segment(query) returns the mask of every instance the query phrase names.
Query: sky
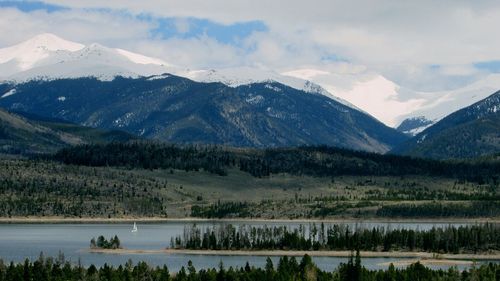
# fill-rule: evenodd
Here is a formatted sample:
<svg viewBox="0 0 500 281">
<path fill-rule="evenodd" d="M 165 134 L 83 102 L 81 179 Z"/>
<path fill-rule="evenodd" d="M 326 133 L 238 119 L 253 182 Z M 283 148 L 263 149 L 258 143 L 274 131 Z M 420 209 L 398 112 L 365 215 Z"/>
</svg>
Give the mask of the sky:
<svg viewBox="0 0 500 281">
<path fill-rule="evenodd" d="M 332 93 L 351 102 L 391 126 L 397 125 L 403 116 L 416 108 L 422 107 L 426 100 L 422 93 L 456 90 L 500 72 L 500 37 L 498 31 L 500 12 L 500 1 L 430 0 L 408 1 L 380 0 L 356 0 L 346 1 L 330 0 L 288 1 L 266 0 L 185 0 L 181 1 L 125 0 L 86 0 L 0 1 L 0 35 L 0 48 L 13 45 L 41 33 L 52 33 L 66 39 L 86 44 L 97 42 L 105 46 L 125 49 L 164 60 L 175 65 L 193 69 L 211 69 L 246 66 L 270 69 L 319 83 Z"/>
</svg>

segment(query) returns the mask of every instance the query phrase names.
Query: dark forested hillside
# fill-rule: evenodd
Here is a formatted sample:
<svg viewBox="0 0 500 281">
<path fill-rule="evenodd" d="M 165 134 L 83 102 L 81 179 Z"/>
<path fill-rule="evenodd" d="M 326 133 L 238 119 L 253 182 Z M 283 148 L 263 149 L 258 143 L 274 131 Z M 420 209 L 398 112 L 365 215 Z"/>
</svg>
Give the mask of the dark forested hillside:
<svg viewBox="0 0 500 281">
<path fill-rule="evenodd" d="M 132 168 L 154 169 L 159 168 L 165 169 L 170 168 L 189 171 L 201 169 L 224 176 L 228 168 L 237 168 L 258 177 L 281 173 L 327 177 L 343 175 L 389 175 L 393 176 L 412 175 L 444 176 L 477 181 L 497 181 L 500 174 L 500 162 L 494 160 L 470 162 L 447 162 L 406 157 L 353 151 L 322 146 L 316 147 L 283 148 L 279 149 L 235 149 L 213 146 L 188 146 L 184 147 L 148 142 L 136 142 L 132 143 L 115 143 L 96 145 L 83 145 L 64 149 L 55 154 L 54 159 L 67 164 L 94 166 L 122 166 Z"/>
<path fill-rule="evenodd" d="M 127 78 L 117 77 L 111 81 L 103 81 L 93 78 L 65 79 L 46 81 L 34 81 L 13 85 L 0 85 L 0 89 L 6 91 L 15 90 L 15 94 L 0 99 L 0 106 L 12 110 L 60 119 L 91 127 L 123 130 L 138 136 L 175 143 L 220 144 L 243 147 L 273 147 L 323 144 L 359 150 L 385 152 L 408 138 L 405 135 L 383 124 L 367 114 L 322 95 L 302 91 L 274 82 L 255 83 L 234 88 L 220 83 L 198 83 L 185 78 L 169 75 L 158 77 Z"/>
</svg>

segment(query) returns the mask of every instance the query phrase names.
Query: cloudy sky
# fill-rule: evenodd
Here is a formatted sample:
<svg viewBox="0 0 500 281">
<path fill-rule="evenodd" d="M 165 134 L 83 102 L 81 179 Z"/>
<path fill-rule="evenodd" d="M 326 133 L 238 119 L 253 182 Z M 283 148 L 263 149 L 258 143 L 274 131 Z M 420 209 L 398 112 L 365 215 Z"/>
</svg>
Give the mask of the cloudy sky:
<svg viewBox="0 0 500 281">
<path fill-rule="evenodd" d="M 455 91 L 500 72 L 500 37 L 498 33 L 500 6 L 498 1 L 427 0 L 409 1 L 379 0 L 352 1 L 318 0 L 303 1 L 240 0 L 185 0 L 179 1 L 115 0 L 47 0 L 43 1 L 0 1 L 0 47 L 10 46 L 40 33 L 49 32 L 69 40 L 84 43 L 96 42 L 111 47 L 118 47 L 161 59 L 176 65 L 195 69 L 252 66 L 269 69 L 318 82 L 330 91 L 362 108 L 389 125 L 396 125 L 406 113 L 422 106 L 429 100 L 422 93 Z"/>
</svg>

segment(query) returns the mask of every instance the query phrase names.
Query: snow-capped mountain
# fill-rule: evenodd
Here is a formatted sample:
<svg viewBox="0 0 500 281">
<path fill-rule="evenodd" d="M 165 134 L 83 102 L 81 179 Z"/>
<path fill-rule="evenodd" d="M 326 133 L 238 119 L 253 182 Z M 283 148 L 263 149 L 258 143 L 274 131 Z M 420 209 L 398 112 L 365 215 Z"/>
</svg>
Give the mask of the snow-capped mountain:
<svg viewBox="0 0 500 281">
<path fill-rule="evenodd" d="M 335 97 L 322 87 L 309 81 L 288 76 L 257 67 L 237 68 L 217 70 L 189 70 L 174 66 L 163 61 L 122 50 L 110 48 L 97 44 L 83 45 L 67 41 L 50 34 L 43 34 L 18 45 L 0 50 L 2 60 L 0 64 L 0 106 L 16 111 L 64 120 L 92 127 L 120 129 L 144 137 L 184 143 L 212 143 L 239 146 L 283 146 L 325 144 L 360 150 L 385 152 L 408 138 L 346 102 Z"/>
<path fill-rule="evenodd" d="M 52 34 L 40 34 L 22 43 L 6 48 L 0 49 L 0 65 L 9 64 L 10 68 L 6 68 L 2 69 L 1 73 L 3 77 L 34 68 L 43 64 L 43 60 L 49 60 L 53 57 L 58 56 L 62 58 L 66 56 L 71 52 L 75 52 L 84 48 L 84 45 L 62 39 Z"/>
<path fill-rule="evenodd" d="M 429 120 L 423 116 L 419 116 L 417 117 L 413 117 L 405 119 L 396 129 L 401 132 L 410 136 L 414 136 L 421 132 L 432 125 L 437 121 L 433 120 Z"/>
<path fill-rule="evenodd" d="M 172 66 L 162 60 L 148 57 L 121 49 L 109 48 L 95 43 L 87 46 L 62 39 L 52 34 L 40 34 L 26 41 L 11 47 L 0 49 L 0 79 L 19 82 L 34 79 L 45 79 L 72 78 L 92 76 L 106 81 L 116 76 L 134 77 L 157 74 L 167 72 Z"/>
<path fill-rule="evenodd" d="M 361 110 L 347 101 L 335 96 L 319 85 L 308 80 L 280 74 L 271 70 L 259 67 L 235 67 L 233 68 L 229 68 L 201 70 L 172 70 L 176 75 L 188 78 L 194 81 L 207 83 L 214 82 L 219 82 L 233 88 L 243 85 L 248 85 L 256 83 L 275 82 L 286 85 L 298 90 L 313 94 L 318 94 L 326 96 L 350 107 Z"/>
<path fill-rule="evenodd" d="M 346 105 L 353 107 L 353 105 L 333 95 L 320 86 L 309 81 L 279 74 L 273 71 L 257 67 L 228 68 L 217 70 L 190 70 L 177 67 L 160 59 L 153 58 L 116 48 L 110 48 L 94 43 L 87 46 L 60 38 L 56 35 L 45 33 L 36 36 L 26 41 L 11 47 L 0 49 L 0 80 L 18 81 L 26 81 L 34 79 L 54 79 L 61 78 L 96 77 L 102 80 L 110 80 L 117 76 L 132 77 L 161 75 L 165 73 L 170 73 L 180 76 L 186 77 L 199 82 L 221 82 L 231 87 L 269 81 L 273 81 L 284 84 L 296 89 L 311 93 L 321 94 L 336 100 Z"/>
<path fill-rule="evenodd" d="M 220 82 L 231 87 L 271 81 L 277 82 L 305 92 L 324 95 L 350 107 L 361 110 L 348 102 L 335 96 L 319 85 L 310 81 L 280 74 L 271 70 L 258 67 L 227 68 L 216 70 L 191 70 L 175 66 L 160 59 L 148 57 L 143 55 L 116 48 L 110 48 L 94 43 L 87 46 L 66 40 L 52 34 L 46 33 L 36 36 L 26 41 L 11 47 L 0 49 L 0 81 L 24 82 L 35 79 L 42 79 L 47 80 L 63 78 L 95 77 L 101 80 L 108 81 L 117 76 L 133 78 L 151 76 L 151 79 L 162 78 L 164 73 L 169 73 L 188 78 L 198 82 Z"/>
</svg>

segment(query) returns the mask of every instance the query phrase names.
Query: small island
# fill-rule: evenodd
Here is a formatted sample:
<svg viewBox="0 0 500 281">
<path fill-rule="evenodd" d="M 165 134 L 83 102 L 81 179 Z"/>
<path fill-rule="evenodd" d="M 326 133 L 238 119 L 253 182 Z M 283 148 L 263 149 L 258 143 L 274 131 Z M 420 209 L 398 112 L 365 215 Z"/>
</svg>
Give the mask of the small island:
<svg viewBox="0 0 500 281">
<path fill-rule="evenodd" d="M 121 243 L 119 239 L 116 235 L 108 240 L 103 236 L 102 235 L 97 238 L 97 240 L 94 238 L 91 239 L 90 244 L 90 248 L 93 249 L 108 249 L 112 250 L 117 249 L 121 249 Z"/>
</svg>

